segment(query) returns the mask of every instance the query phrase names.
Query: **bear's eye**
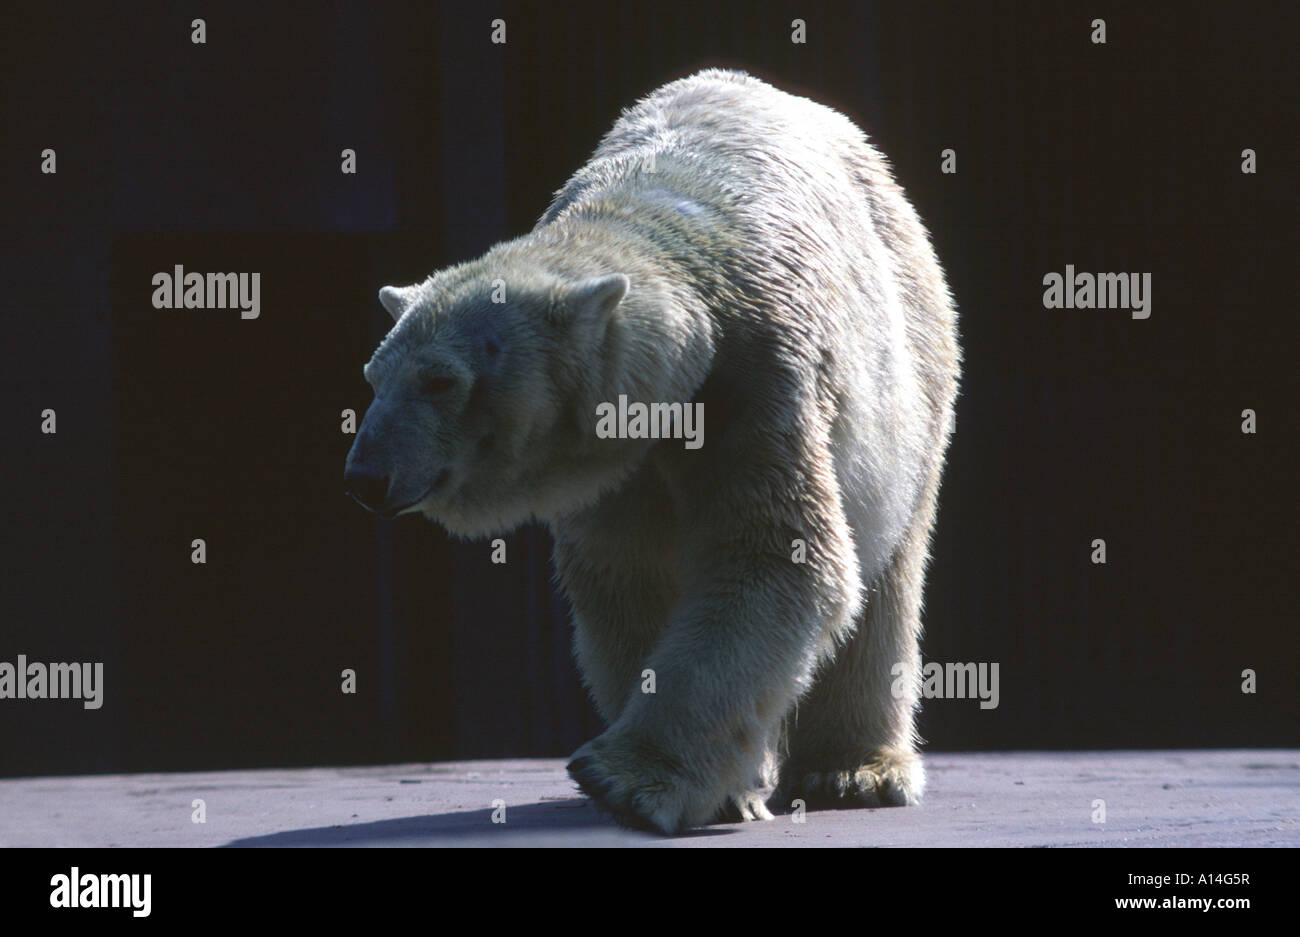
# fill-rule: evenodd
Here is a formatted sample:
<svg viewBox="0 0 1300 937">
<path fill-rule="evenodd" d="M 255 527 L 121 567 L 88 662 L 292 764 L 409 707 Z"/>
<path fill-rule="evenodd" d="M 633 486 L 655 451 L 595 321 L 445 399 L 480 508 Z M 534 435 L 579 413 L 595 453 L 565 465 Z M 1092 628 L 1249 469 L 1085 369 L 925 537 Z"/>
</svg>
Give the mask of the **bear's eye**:
<svg viewBox="0 0 1300 937">
<path fill-rule="evenodd" d="M 452 377 L 428 375 L 423 380 L 423 388 L 426 393 L 431 394 L 440 394 L 450 390 L 456 385 L 456 380 Z"/>
<path fill-rule="evenodd" d="M 490 357 L 494 357 L 499 353 L 500 349 L 496 342 L 488 340 L 485 345 L 486 354 Z"/>
</svg>

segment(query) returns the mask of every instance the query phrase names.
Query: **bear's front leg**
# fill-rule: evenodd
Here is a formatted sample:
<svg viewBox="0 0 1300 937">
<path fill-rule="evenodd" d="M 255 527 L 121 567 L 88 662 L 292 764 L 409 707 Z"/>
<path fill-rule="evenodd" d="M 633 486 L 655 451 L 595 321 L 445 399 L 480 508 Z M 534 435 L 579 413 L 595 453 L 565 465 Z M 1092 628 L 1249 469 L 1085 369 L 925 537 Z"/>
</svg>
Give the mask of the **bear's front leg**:
<svg viewBox="0 0 1300 937">
<path fill-rule="evenodd" d="M 633 692 L 610 729 L 575 753 L 568 770 L 581 789 L 624 824 L 671 834 L 732 814 L 745 819 L 771 817 L 752 789 L 783 716 L 809 684 L 813 670 L 837 633 L 850 625 L 860 591 L 852 545 L 828 459 L 801 459 L 802 470 L 786 472 L 783 466 L 744 466 L 706 486 L 708 495 L 685 505 L 690 522 L 680 529 L 681 592 L 666 629 L 644 666 L 652 672 L 653 692 Z M 791 550 L 795 539 L 805 541 L 804 550 Z"/>
</svg>

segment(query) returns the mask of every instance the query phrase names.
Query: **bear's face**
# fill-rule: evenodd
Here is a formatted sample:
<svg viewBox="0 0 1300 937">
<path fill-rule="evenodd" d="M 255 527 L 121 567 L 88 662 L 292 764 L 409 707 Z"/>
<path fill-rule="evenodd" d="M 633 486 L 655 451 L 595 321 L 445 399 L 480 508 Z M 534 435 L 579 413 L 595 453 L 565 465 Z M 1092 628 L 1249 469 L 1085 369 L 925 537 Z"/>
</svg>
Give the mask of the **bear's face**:
<svg viewBox="0 0 1300 937">
<path fill-rule="evenodd" d="M 379 298 L 397 321 L 363 372 L 375 394 L 348 457 L 345 479 L 350 494 L 367 508 L 384 516 L 421 512 L 458 534 L 475 535 L 509 529 L 545 511 L 548 471 L 554 462 L 556 426 L 565 419 L 575 380 L 570 363 L 582 360 L 582 344 L 599 342 L 604 330 L 580 327 L 606 321 L 628 286 L 625 276 L 571 284 L 556 278 L 531 276 L 514 282 L 459 269 L 406 289 L 384 288 Z"/>
</svg>

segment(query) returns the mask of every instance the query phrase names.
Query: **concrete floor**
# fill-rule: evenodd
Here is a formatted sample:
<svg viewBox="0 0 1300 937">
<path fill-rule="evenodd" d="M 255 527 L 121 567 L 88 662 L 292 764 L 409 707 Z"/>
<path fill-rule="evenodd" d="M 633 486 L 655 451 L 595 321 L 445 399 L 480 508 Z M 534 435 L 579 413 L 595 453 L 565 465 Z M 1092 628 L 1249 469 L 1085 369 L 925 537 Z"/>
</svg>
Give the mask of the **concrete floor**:
<svg viewBox="0 0 1300 937">
<path fill-rule="evenodd" d="M 783 814 L 771 822 L 723 825 L 668 839 L 619 829 L 576 794 L 560 760 L 517 760 L 374 767 L 61 777 L 0 781 L 0 846 L 713 846 L 1128 846 L 1300 846 L 1300 750 L 1235 750 L 1215 751 L 940 754 L 927 755 L 929 786 L 924 807 L 809 812 L 801 823 Z M 194 799 L 205 801 L 206 823 L 192 823 Z M 505 823 L 492 823 L 494 801 L 504 801 Z M 1094 822 L 1095 800 L 1105 801 L 1105 822 Z"/>
</svg>

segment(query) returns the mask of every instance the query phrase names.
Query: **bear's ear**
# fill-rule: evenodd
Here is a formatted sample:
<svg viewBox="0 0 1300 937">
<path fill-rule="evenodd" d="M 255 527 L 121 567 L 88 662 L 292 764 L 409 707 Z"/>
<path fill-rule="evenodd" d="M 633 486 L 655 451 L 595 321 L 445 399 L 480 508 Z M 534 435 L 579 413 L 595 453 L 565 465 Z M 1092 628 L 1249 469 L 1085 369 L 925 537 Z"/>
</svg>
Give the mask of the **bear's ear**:
<svg viewBox="0 0 1300 937">
<path fill-rule="evenodd" d="M 385 286 L 379 292 L 378 296 L 381 303 L 395 321 L 399 320 L 415 300 L 418 290 L 418 284 L 405 287 Z"/>
<path fill-rule="evenodd" d="M 593 322 L 603 322 L 607 321 L 629 290 L 630 284 L 628 277 L 619 273 L 587 278 L 574 283 L 568 290 L 565 299 L 564 318 L 571 320 L 578 319 Z"/>
</svg>

